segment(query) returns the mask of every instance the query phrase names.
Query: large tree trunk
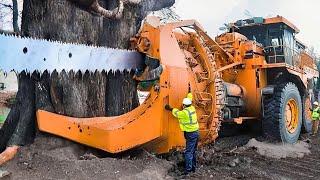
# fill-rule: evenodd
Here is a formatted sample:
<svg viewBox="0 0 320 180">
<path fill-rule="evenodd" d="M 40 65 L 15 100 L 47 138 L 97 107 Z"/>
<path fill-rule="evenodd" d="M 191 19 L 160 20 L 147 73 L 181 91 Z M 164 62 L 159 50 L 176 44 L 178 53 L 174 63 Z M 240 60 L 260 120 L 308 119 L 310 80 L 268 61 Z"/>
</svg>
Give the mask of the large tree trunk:
<svg viewBox="0 0 320 180">
<path fill-rule="evenodd" d="M 27 73 L 23 72 L 19 74 L 18 79 L 19 84 L 18 87 L 18 91 L 16 97 L 16 103 L 12 108 L 3 126 L 0 131 L 0 151 L 3 151 L 7 145 L 24 145 L 28 143 L 32 142 L 35 134 L 35 88 L 33 77 L 36 75 L 31 75 Z"/>
<path fill-rule="evenodd" d="M 136 34 L 140 27 L 141 22 L 148 12 L 152 11 L 159 10 L 165 7 L 169 7 L 173 5 L 175 1 L 173 0 L 142 0 L 139 4 L 127 3 L 124 6 L 123 18 L 119 19 L 106 19 L 102 17 L 95 16 L 86 11 L 75 6 L 75 3 L 65 0 L 25 0 L 24 2 L 22 22 L 22 33 L 27 36 L 31 36 L 41 38 L 61 41 L 66 42 L 70 42 L 86 44 L 92 44 L 117 48 L 129 48 L 129 38 Z M 112 9 L 119 5 L 117 0 L 100 0 L 99 3 L 107 9 Z"/>
<path fill-rule="evenodd" d="M 132 110 L 138 106 L 138 102 L 136 86 L 136 82 L 132 78 L 134 73 L 130 72 L 111 71 L 109 72 L 85 72 L 83 75 L 79 70 L 67 72 L 45 72 L 41 74 L 35 73 L 32 76 L 25 73 L 19 74 L 19 89 L 17 95 L 17 102 L 10 113 L 3 127 L 0 131 L 0 150 L 3 150 L 6 146 L 23 145 L 33 141 L 35 133 L 35 113 L 36 109 L 41 109 L 69 116 L 78 117 L 113 116 L 122 114 Z M 23 36 L 30 36 L 38 38 L 68 42 L 119 48 L 129 48 L 129 38 L 136 34 L 141 24 L 142 19 L 146 16 L 149 11 L 159 10 L 164 7 L 173 6 L 174 0 L 121 0 L 125 3 L 122 18 L 118 19 L 108 19 L 93 15 L 86 11 L 90 7 L 77 6 L 76 0 L 69 1 L 65 0 L 24 0 L 21 31 Z M 112 9 L 118 6 L 118 0 L 113 0 L 105 1 L 99 0 L 99 4 L 108 9 Z"/>
</svg>

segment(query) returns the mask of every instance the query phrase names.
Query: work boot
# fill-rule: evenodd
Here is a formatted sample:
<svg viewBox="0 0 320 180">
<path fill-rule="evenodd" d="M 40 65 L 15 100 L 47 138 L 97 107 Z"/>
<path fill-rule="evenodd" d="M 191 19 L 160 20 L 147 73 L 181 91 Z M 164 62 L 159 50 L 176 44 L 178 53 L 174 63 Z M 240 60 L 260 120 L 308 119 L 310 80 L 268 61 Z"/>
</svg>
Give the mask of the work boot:
<svg viewBox="0 0 320 180">
<path fill-rule="evenodd" d="M 187 172 L 185 171 L 181 177 L 180 175 L 180 179 L 189 179 L 190 177 L 191 172 Z"/>
<path fill-rule="evenodd" d="M 194 173 L 196 172 L 196 168 L 192 168 L 191 172 Z"/>
<path fill-rule="evenodd" d="M 183 175 L 186 176 L 190 175 L 193 171 L 184 171 Z"/>
</svg>

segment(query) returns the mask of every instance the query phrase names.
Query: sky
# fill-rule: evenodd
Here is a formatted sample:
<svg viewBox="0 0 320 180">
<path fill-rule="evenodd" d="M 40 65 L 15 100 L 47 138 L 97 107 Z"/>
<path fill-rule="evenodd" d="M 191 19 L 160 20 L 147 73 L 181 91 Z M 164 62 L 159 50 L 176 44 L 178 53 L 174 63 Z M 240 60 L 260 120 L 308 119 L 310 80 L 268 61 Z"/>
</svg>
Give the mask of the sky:
<svg viewBox="0 0 320 180">
<path fill-rule="evenodd" d="M 271 16 L 281 15 L 297 26 L 300 30 L 300 33 L 296 37 L 310 47 L 313 46 L 318 54 L 320 54 L 320 0 L 177 0 L 174 6 L 177 13 L 182 19 L 195 19 L 201 23 L 206 30 L 211 36 L 215 36 L 220 33 L 219 28 L 223 26 L 224 23 L 233 22 L 239 19 L 243 19 L 250 18 L 250 16 L 273 17 Z"/>
</svg>

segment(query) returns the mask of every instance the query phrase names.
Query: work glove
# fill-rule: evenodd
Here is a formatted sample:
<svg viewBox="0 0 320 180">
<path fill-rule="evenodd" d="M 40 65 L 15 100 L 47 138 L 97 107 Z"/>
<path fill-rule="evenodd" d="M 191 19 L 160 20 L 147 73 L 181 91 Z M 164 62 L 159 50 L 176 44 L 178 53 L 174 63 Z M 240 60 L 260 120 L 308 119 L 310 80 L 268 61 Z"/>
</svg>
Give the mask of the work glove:
<svg viewBox="0 0 320 180">
<path fill-rule="evenodd" d="M 168 103 L 166 106 L 165 104 L 165 109 L 169 111 L 172 111 L 173 109 Z"/>
</svg>

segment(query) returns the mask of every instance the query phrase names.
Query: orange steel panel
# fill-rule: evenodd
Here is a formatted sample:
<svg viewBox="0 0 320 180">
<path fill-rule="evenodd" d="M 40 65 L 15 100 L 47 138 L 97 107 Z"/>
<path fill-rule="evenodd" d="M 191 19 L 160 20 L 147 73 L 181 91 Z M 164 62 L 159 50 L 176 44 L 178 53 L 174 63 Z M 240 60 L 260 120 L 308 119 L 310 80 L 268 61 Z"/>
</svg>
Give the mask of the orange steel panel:
<svg viewBox="0 0 320 180">
<path fill-rule="evenodd" d="M 297 33 L 301 32 L 300 31 L 295 25 L 285 18 L 281 16 L 275 16 L 277 17 L 267 18 L 265 19 L 264 24 L 272 24 L 279 23 L 283 23 L 287 25 L 291 28 Z"/>
<path fill-rule="evenodd" d="M 257 64 L 261 59 L 259 56 L 258 58 L 246 59 L 245 62 L 245 68 L 243 69 L 238 69 L 238 73 L 235 82 L 244 88 L 245 94 L 244 98 L 243 98 L 245 102 L 245 108 L 247 113 L 246 116 L 257 117 L 261 116 L 260 115 L 261 107 L 261 89 L 265 87 L 267 85 L 266 72 L 265 70 L 257 68 L 255 68 Z"/>
<path fill-rule="evenodd" d="M 77 142 L 109 152 L 114 153 L 123 151 L 142 144 L 157 138 L 161 136 L 161 126 L 162 114 L 160 109 L 162 109 L 162 99 L 155 97 L 152 95 L 147 102 L 130 112 L 121 116 L 113 117 L 78 118 L 69 117 L 56 114 L 40 110 L 37 111 L 38 126 L 41 131 L 49 132 L 53 134 L 58 135 Z M 150 106 L 159 108 L 150 108 Z M 154 97 L 156 101 L 152 101 Z"/>
<path fill-rule="evenodd" d="M 247 69 L 240 71 L 237 76 L 235 83 L 241 85 L 245 90 L 245 94 L 244 98 L 245 104 L 246 109 L 249 110 L 246 115 L 249 116 L 255 116 L 259 115 L 260 111 L 259 112 L 260 107 L 261 106 L 257 107 L 258 103 L 256 101 L 257 90 L 256 83 L 256 70 L 254 69 Z"/>
</svg>

